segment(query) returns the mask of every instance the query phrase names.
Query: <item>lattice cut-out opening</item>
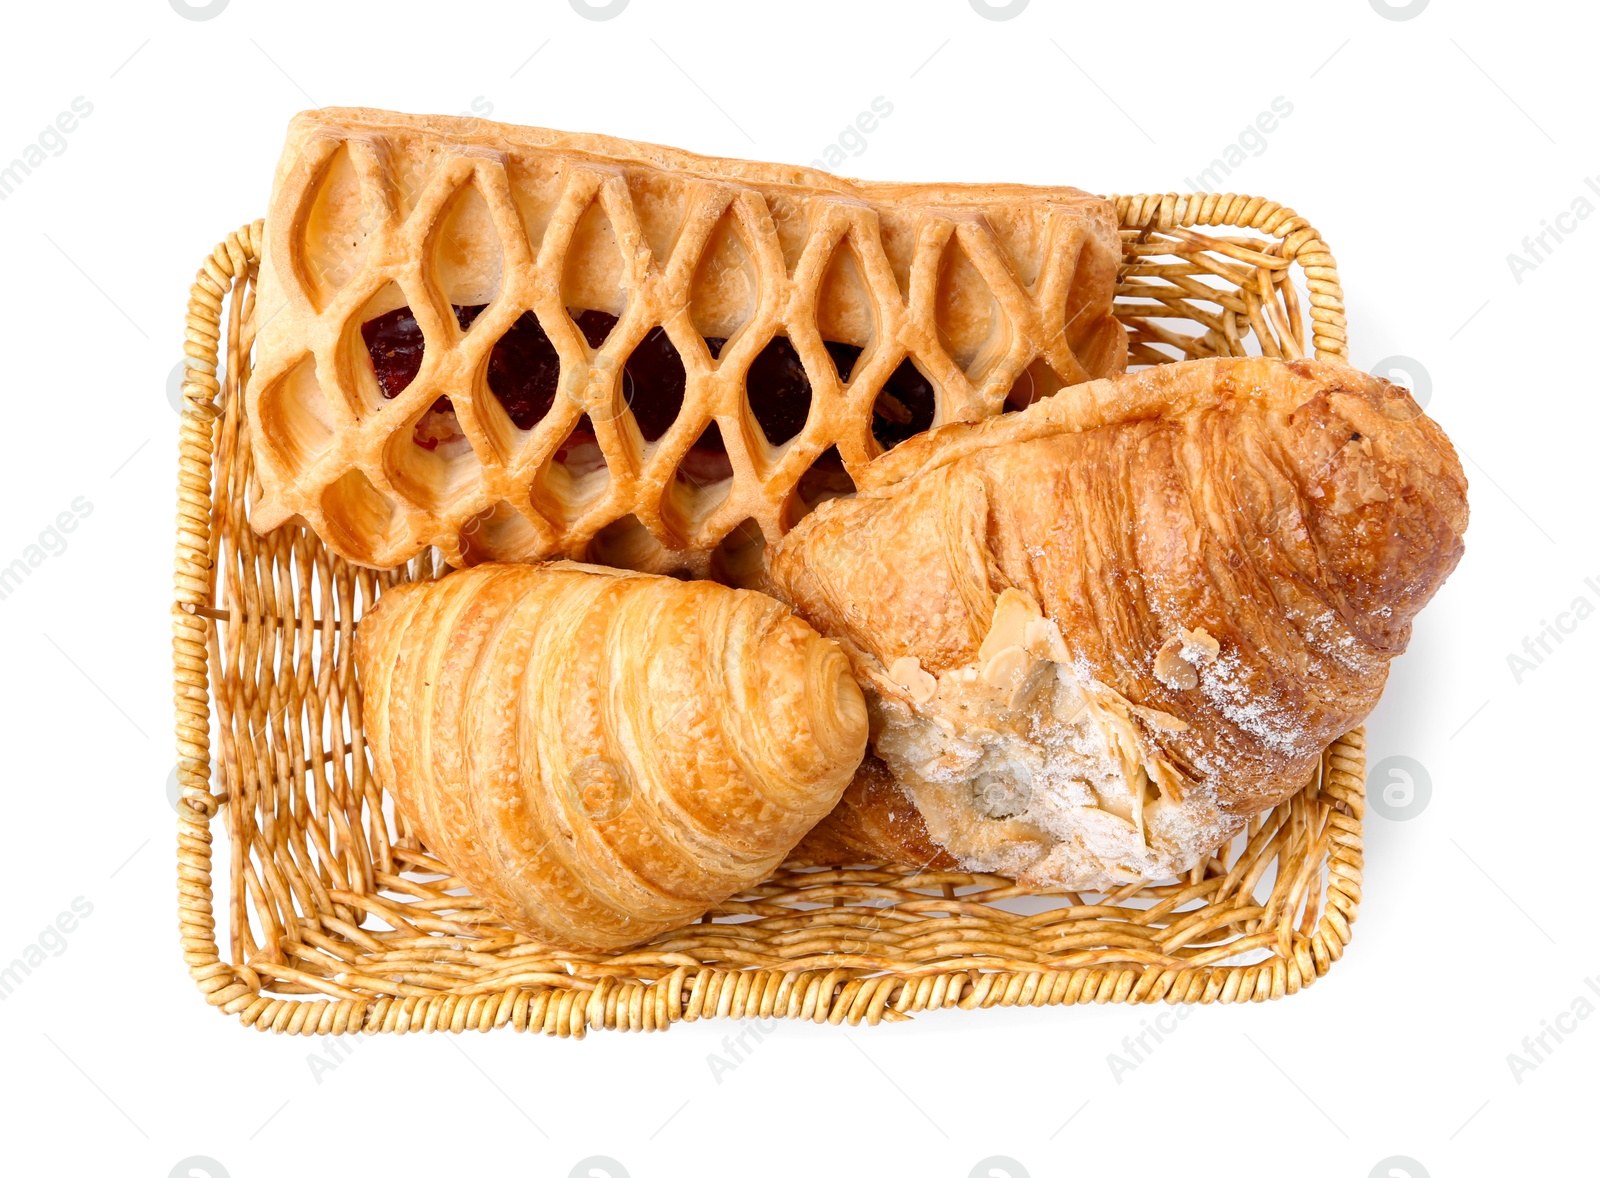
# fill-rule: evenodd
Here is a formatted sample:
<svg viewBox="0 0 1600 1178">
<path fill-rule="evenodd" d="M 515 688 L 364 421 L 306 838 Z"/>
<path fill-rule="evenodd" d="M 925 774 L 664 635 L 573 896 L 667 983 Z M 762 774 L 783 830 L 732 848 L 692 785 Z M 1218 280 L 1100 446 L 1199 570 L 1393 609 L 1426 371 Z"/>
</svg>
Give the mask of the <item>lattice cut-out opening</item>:
<svg viewBox="0 0 1600 1178">
<path fill-rule="evenodd" d="M 481 307 L 494 301 L 501 289 L 504 264 L 504 253 L 489 205 L 476 183 L 468 181 L 449 199 L 430 237 L 429 246 L 434 280 L 445 302 L 455 307 Z"/>
<path fill-rule="evenodd" d="M 400 522 L 394 501 L 375 486 L 360 469 L 351 469 L 327 487 L 322 494 L 320 504 L 325 526 L 334 533 L 339 542 L 352 551 L 361 553 L 371 560 L 372 554 L 393 539 L 393 529 Z"/>
<path fill-rule="evenodd" d="M 601 348 L 619 320 L 618 316 L 600 310 L 578 310 L 570 307 L 566 310 L 590 348 L 597 350 Z"/>
<path fill-rule="evenodd" d="M 846 468 L 837 446 L 830 446 L 819 455 L 799 478 L 785 510 L 786 526 L 792 526 L 822 503 L 832 499 L 854 494 L 857 488 Z"/>
<path fill-rule="evenodd" d="M 941 259 L 935 302 L 935 324 L 940 345 L 975 386 L 981 384 L 987 374 L 1003 357 L 1011 341 L 1007 321 L 987 282 L 970 257 L 958 234 L 952 234 Z"/>
<path fill-rule="evenodd" d="M 664 328 L 657 326 L 648 331 L 633 350 L 624 366 L 622 398 L 636 425 L 643 441 L 648 444 L 657 442 L 677 420 L 684 402 L 686 386 L 686 372 L 680 353 Z"/>
<path fill-rule="evenodd" d="M 1050 229 L 1050 212 L 1031 205 L 1027 206 L 1001 207 L 987 210 L 984 219 L 985 227 L 1003 254 L 1018 283 L 1025 289 L 1033 290 L 1043 268 L 1045 238 Z"/>
<path fill-rule="evenodd" d="M 378 412 L 410 385 L 420 370 L 426 351 L 424 336 L 399 285 L 390 280 L 369 297 L 346 327 L 340 343 L 340 362 L 356 395 L 358 413 L 364 417 Z"/>
<path fill-rule="evenodd" d="M 322 167 L 304 218 L 300 256 L 301 278 L 314 305 L 322 309 L 355 277 L 364 263 L 378 225 L 377 210 L 372 207 L 357 170 L 350 143 L 343 143 L 333 152 Z"/>
<path fill-rule="evenodd" d="M 511 503 L 502 499 L 468 520 L 459 533 L 458 544 L 462 565 L 472 565 L 489 561 L 521 561 L 535 558 L 548 539 L 547 531 L 536 526 Z"/>
<path fill-rule="evenodd" d="M 836 245 L 821 278 L 818 290 L 818 329 L 824 341 L 854 346 L 859 354 L 870 351 L 877 336 L 878 324 L 878 309 L 865 275 L 864 266 L 852 237 L 846 234 Z M 847 380 L 849 371 L 847 367 L 840 378 Z"/>
<path fill-rule="evenodd" d="M 733 469 L 719 423 L 713 421 L 708 423 L 676 467 L 662 502 L 662 514 L 680 535 L 694 535 L 704 522 L 729 495 L 733 480 Z"/>
<path fill-rule="evenodd" d="M 424 410 L 409 431 L 397 431 L 386 444 L 383 451 L 384 471 L 391 484 L 407 501 L 437 514 L 445 514 L 462 497 L 475 489 L 482 472 L 482 463 L 465 436 L 450 399 L 439 396 Z"/>
<path fill-rule="evenodd" d="M 1040 357 L 1035 359 L 1021 371 L 1005 398 L 1004 411 L 1011 412 L 1025 409 L 1036 401 L 1052 395 L 1064 386 L 1064 382 L 1044 358 Z"/>
<path fill-rule="evenodd" d="M 570 526 L 604 493 L 610 480 L 610 473 L 605 456 L 598 442 L 593 424 L 588 415 L 583 414 L 534 479 L 530 493 L 533 506 L 546 518 L 564 527 Z"/>
<path fill-rule="evenodd" d="M 484 376 L 485 387 L 508 424 L 522 435 L 538 427 L 554 405 L 560 388 L 562 365 L 560 356 L 539 319 L 532 311 L 524 311 L 506 330 L 491 348 Z M 508 457 L 522 441 L 508 437 L 506 451 Z M 478 401 L 481 408 L 485 405 L 486 398 Z"/>
<path fill-rule="evenodd" d="M 587 545 L 586 559 L 592 562 L 620 568 L 639 569 L 654 568 L 662 562 L 665 547 L 634 514 L 628 514 L 600 529 Z"/>
<path fill-rule="evenodd" d="M 595 198 L 576 222 L 563 263 L 561 293 L 564 305 L 591 348 L 600 348 L 625 310 L 627 299 L 627 270 L 615 228 L 601 200 Z M 604 313 L 604 319 L 593 313 Z"/>
<path fill-rule="evenodd" d="M 752 248 L 734 211 L 731 207 L 721 215 L 711 230 L 699 259 L 690 288 L 689 309 L 695 329 L 709 341 L 715 339 L 725 342 L 735 337 L 754 316 L 759 306 L 761 282 Z M 713 358 L 721 351 L 720 347 L 713 352 Z"/>
<path fill-rule="evenodd" d="M 266 436 L 271 438 L 280 460 L 288 467 L 307 466 L 328 449 L 333 439 L 336 420 L 332 406 L 317 377 L 313 358 L 308 354 L 262 392 L 258 410 Z"/>
<path fill-rule="evenodd" d="M 739 587 L 755 587 L 759 582 L 762 572 L 762 562 L 766 544 L 765 536 L 757 521 L 748 517 L 735 526 L 723 539 L 714 551 L 710 563 L 710 576 L 722 583 Z"/>
<path fill-rule="evenodd" d="M 386 475 L 407 502 L 428 511 L 439 511 L 473 488 L 481 465 L 464 432 L 451 398 L 438 395 L 412 418 L 411 429 L 395 429 L 382 447 Z M 370 414 L 404 393 L 418 377 L 426 356 L 425 336 L 400 288 L 391 281 L 369 298 L 341 339 L 340 358 L 360 405 Z M 454 307 L 462 330 L 469 326 L 479 307 Z"/>
<path fill-rule="evenodd" d="M 649 247 L 657 265 L 664 265 L 671 255 L 681 232 L 688 203 L 688 186 L 679 178 L 666 176 L 658 172 L 630 169 L 625 177 L 629 200 L 645 242 Z"/>
<path fill-rule="evenodd" d="M 879 446 L 886 450 L 940 423 L 938 395 L 936 387 L 913 358 L 907 356 L 896 368 L 885 383 L 874 403 L 872 422 L 872 434 Z"/>
<path fill-rule="evenodd" d="M 798 351 L 786 336 L 779 335 L 770 340 L 752 360 L 745 377 L 745 402 L 750 415 L 769 447 L 781 447 L 804 429 L 812 406 L 812 384 Z"/>
</svg>

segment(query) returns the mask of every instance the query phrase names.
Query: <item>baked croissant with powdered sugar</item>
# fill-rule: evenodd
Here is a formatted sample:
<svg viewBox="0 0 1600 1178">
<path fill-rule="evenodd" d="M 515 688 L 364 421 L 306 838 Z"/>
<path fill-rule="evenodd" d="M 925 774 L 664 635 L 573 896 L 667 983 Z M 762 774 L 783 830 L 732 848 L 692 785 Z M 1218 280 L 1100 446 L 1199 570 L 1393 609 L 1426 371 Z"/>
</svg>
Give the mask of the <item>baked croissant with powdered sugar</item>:
<svg viewBox="0 0 1600 1178">
<path fill-rule="evenodd" d="M 1448 440 L 1402 388 L 1342 366 L 1306 361 L 1216 359 L 1179 363 L 1066 389 L 1022 412 L 977 424 L 953 425 L 909 441 L 870 464 L 858 495 L 825 503 L 765 554 L 765 587 L 845 648 L 868 699 L 874 752 L 839 806 L 796 852 L 820 864 L 884 858 L 1012 875 L 1025 885 L 1098 890 L 1186 871 L 1258 813 L 1305 785 L 1326 745 L 1362 721 L 1379 699 L 1390 660 L 1406 648 L 1412 621 L 1459 561 L 1467 521 L 1466 480 Z"/>
</svg>

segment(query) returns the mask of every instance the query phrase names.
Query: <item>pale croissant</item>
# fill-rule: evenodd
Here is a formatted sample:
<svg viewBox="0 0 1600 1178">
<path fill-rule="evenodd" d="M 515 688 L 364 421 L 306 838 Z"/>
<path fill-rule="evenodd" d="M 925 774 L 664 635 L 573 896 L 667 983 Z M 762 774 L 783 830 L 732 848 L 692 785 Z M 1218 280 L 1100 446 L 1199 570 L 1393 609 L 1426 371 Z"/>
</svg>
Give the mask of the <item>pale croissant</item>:
<svg viewBox="0 0 1600 1178">
<path fill-rule="evenodd" d="M 797 854 L 822 863 L 878 857 L 1007 873 L 1029 884 L 1100 889 L 1186 870 L 1258 812 L 1305 785 L 1326 745 L 1362 721 L 1379 698 L 1390 660 L 1406 647 L 1413 618 L 1457 564 L 1467 523 L 1466 480 L 1446 437 L 1402 389 L 1348 368 L 1313 362 L 1224 359 L 1180 363 L 1066 389 L 1018 414 L 916 437 L 869 465 L 859 495 L 825 504 L 767 553 L 767 587 L 850 652 L 872 711 L 875 764 Z M 903 797 L 872 776 L 886 773 Z"/>
<path fill-rule="evenodd" d="M 356 655 L 364 691 L 363 714 L 374 770 L 426 844 L 491 909 L 513 927 L 545 943 L 576 949 L 618 949 L 691 921 L 723 899 L 765 878 L 810 827 L 834 806 L 862 756 L 867 734 L 865 704 L 842 651 L 776 602 L 755 592 L 574 564 L 541 566 L 487 565 L 387 590 L 357 628 Z"/>
</svg>

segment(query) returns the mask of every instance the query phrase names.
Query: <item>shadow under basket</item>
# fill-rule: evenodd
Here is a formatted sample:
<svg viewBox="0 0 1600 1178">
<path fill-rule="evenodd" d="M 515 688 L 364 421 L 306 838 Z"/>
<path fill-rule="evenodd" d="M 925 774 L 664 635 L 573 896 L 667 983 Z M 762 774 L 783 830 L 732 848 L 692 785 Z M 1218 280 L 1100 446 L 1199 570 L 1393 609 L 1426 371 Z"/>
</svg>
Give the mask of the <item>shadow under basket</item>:
<svg viewBox="0 0 1600 1178">
<path fill-rule="evenodd" d="M 874 1025 L 930 1009 L 1099 1002 L 1222 1003 L 1274 999 L 1314 983 L 1344 952 L 1360 904 L 1365 739 L 1359 728 L 1330 745 L 1307 785 L 1180 879 L 1097 895 L 1023 889 L 1006 877 L 869 865 L 817 870 L 791 864 L 697 922 L 622 954 L 553 951 L 508 929 L 427 853 L 373 777 L 363 741 L 352 643 L 355 621 L 387 586 L 446 570 L 436 551 L 382 573 L 333 557 L 313 533 L 292 523 L 258 537 L 247 523 L 253 476 L 242 390 L 249 376 L 260 221 L 232 233 L 205 261 L 189 297 L 180 444 L 173 628 L 178 758 L 178 897 L 184 959 L 208 1003 L 258 1029 L 301 1034 L 513 1028 L 581 1038 L 589 1029 L 653 1030 L 700 1018 L 789 1018 Z M 1288 207 L 1246 195 L 1114 197 L 1124 242 L 1116 305 L 1136 367 L 1194 357 L 1255 354 L 1347 362 L 1342 297 L 1334 261 L 1318 234 Z M 212 844 L 220 832 L 228 841 L 226 879 L 213 881 Z M 217 907 L 226 912 L 226 950 L 217 939 Z M 1240 237 L 1194 231 L 1194 225 L 1242 230 Z"/>
</svg>

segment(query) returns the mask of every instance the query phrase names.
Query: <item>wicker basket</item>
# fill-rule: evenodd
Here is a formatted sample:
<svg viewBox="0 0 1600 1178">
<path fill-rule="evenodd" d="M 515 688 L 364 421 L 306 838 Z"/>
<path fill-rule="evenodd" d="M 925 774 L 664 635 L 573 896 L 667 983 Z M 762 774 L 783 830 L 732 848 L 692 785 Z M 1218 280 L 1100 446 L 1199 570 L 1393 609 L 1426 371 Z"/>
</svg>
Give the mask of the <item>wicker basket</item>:
<svg viewBox="0 0 1600 1178">
<path fill-rule="evenodd" d="M 192 288 L 186 324 L 187 377 L 181 422 L 173 627 L 179 782 L 178 891 L 184 960 L 208 1002 L 258 1029 L 305 1034 L 511 1027 L 580 1038 L 589 1028 L 663 1029 L 679 1019 L 760 1017 L 875 1024 L 931 1008 L 1102 1002 L 1240 1002 L 1290 995 L 1325 973 L 1348 945 L 1361 891 L 1364 738 L 1359 728 L 1331 745 L 1312 781 L 1179 881 L 1096 896 L 1023 890 L 1005 877 L 872 866 L 818 871 L 787 867 L 698 922 L 624 954 L 554 952 L 507 929 L 427 854 L 373 778 L 356 721 L 360 701 L 350 642 L 358 614 L 388 584 L 445 571 L 434 552 L 382 574 L 348 565 L 295 525 L 258 538 L 246 522 L 251 463 L 241 389 L 249 376 L 260 221 L 232 233 L 207 259 Z M 1172 194 L 1115 198 L 1125 249 L 1117 301 L 1136 365 L 1246 352 L 1346 361 L 1342 296 L 1333 259 L 1317 233 L 1290 209 L 1253 196 Z M 217 824 L 228 837 L 228 953 L 218 949 L 210 849 Z M 1249 236 L 1203 235 L 1195 226 L 1233 226 Z M 1292 277 L 1298 263 L 1309 298 L 1307 316 Z"/>
</svg>

